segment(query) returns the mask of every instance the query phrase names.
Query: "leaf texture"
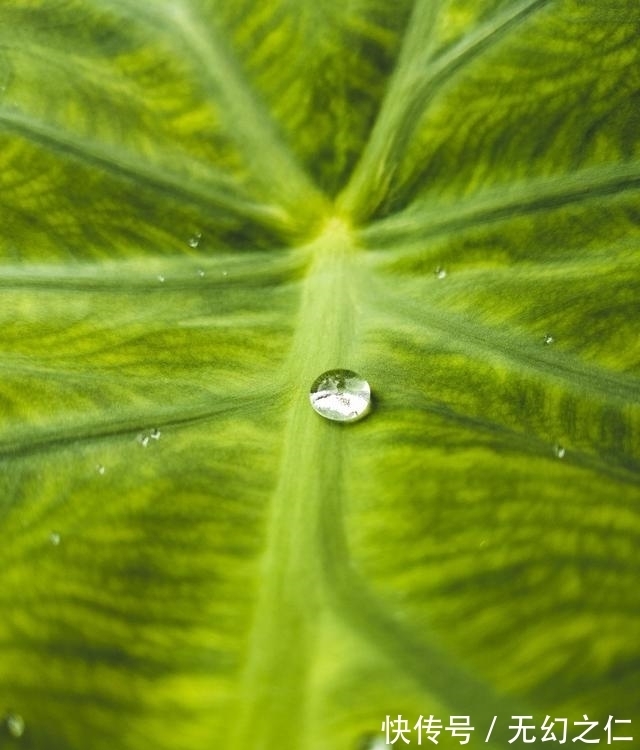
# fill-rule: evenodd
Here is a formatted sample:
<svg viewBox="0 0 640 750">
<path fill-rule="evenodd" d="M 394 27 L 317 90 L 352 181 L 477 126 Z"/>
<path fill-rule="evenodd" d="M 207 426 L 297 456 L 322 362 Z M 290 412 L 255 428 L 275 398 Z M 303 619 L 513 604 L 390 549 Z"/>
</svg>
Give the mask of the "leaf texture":
<svg viewBox="0 0 640 750">
<path fill-rule="evenodd" d="M 353 750 L 384 746 L 384 717 L 440 717 L 443 748 L 461 744 L 446 727 L 450 716 L 470 716 L 475 744 L 514 746 L 513 716 L 532 716 L 538 728 L 546 716 L 578 721 L 589 714 L 603 743 L 607 718 L 638 720 L 640 521 L 640 47 L 640 9 L 633 0 L 341 0 L 157 0 L 15 0 L 0 7 L 0 515 L 1 522 L 0 711 L 6 718 L 0 744 L 43 750 L 187 750 L 224 745 L 232 750 Z M 329 424 L 311 410 L 307 390 L 317 374 L 339 366 L 360 372 L 373 386 L 373 412 L 356 425 Z M 638 733 L 632 723 L 614 727 L 618 737 Z"/>
</svg>

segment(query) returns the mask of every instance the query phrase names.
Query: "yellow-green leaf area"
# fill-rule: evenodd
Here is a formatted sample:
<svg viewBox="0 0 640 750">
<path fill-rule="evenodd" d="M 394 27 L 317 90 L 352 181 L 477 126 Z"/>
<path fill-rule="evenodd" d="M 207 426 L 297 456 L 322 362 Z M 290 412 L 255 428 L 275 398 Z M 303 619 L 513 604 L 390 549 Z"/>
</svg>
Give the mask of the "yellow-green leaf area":
<svg viewBox="0 0 640 750">
<path fill-rule="evenodd" d="M 529 715 L 541 743 L 546 717 L 568 720 L 567 744 L 579 736 L 584 715 L 599 723 L 591 736 L 603 743 L 638 733 L 640 518 L 640 125 L 639 6 L 631 0 L 418 0 L 387 4 L 378 0 L 164 0 L 143 4 L 127 0 L 15 0 L 0 7 L 0 571 L 0 746 L 44 750 L 201 750 L 374 750 L 385 745 L 385 720 L 408 722 L 393 744 L 461 746 L 450 717 L 470 717 L 470 746 L 521 747 L 532 743 L 512 726 Z M 310 407 L 309 389 L 320 373 L 337 368 L 355 371 L 373 388 L 371 413 L 353 425 L 326 421 Z M 442 722 L 435 737 L 422 722 L 431 716 Z"/>
</svg>

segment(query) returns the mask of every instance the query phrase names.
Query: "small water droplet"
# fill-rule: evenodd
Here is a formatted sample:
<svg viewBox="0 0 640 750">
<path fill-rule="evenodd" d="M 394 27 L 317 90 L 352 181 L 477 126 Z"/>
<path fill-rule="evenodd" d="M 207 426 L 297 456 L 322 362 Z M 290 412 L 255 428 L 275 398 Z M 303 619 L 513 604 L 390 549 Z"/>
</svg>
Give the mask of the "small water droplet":
<svg viewBox="0 0 640 750">
<path fill-rule="evenodd" d="M 317 413 L 326 418 L 334 421 L 349 422 L 355 421 L 365 416 L 370 411 L 371 394 L 370 387 L 367 381 L 353 371 L 342 369 L 334 369 L 321 374 L 313 383 L 310 390 L 310 401 L 313 408 Z"/>
<path fill-rule="evenodd" d="M 50 532 L 49 539 L 50 543 L 54 546 L 59 546 L 60 542 L 61 542 L 61 538 L 60 534 L 56 532 L 52 532 L 51 534 Z"/>
<path fill-rule="evenodd" d="M 364 735 L 360 740 L 357 746 L 357 750 L 384 750 L 387 746 L 383 737 L 381 737 L 370 735 Z"/>
<path fill-rule="evenodd" d="M 15 738 L 19 738 L 23 736 L 25 729 L 25 722 L 22 716 L 18 714 L 12 713 L 5 716 L 5 721 L 7 729 L 10 735 Z"/>
<path fill-rule="evenodd" d="M 435 274 L 436 278 L 440 280 L 444 279 L 447 275 L 447 270 L 442 267 L 438 266 L 435 270 Z"/>
<path fill-rule="evenodd" d="M 549 345 L 553 343 L 554 342 L 554 338 L 553 336 L 549 334 L 545 334 L 544 339 L 544 344 Z"/>
<path fill-rule="evenodd" d="M 155 440 L 159 440 L 161 436 L 161 432 L 159 429 L 155 428 L 151 430 L 149 435 L 151 439 Z"/>
<path fill-rule="evenodd" d="M 201 278 L 203 278 L 205 275 L 205 271 L 202 269 L 198 269 L 197 271 L 197 275 Z"/>
<path fill-rule="evenodd" d="M 486 539 L 484 539 L 479 542 L 479 547 L 485 547 L 487 543 Z"/>
<path fill-rule="evenodd" d="M 148 446 L 150 440 L 150 436 L 148 434 L 144 433 L 140 433 L 136 438 L 137 442 L 145 448 Z"/>
<path fill-rule="evenodd" d="M 162 283 L 166 282 L 165 281 L 165 276 L 161 274 L 160 273 L 157 277 L 158 281 Z"/>
<path fill-rule="evenodd" d="M 223 277 L 227 277 L 228 275 L 228 271 L 223 271 L 222 274 Z"/>
<path fill-rule="evenodd" d="M 104 465 L 100 464 L 99 464 L 97 465 L 96 466 L 96 472 L 100 475 L 104 475 L 106 470 L 106 468 Z"/>
<path fill-rule="evenodd" d="M 198 248 L 202 239 L 202 232 L 196 232 L 189 238 L 188 243 L 191 248 Z"/>
<path fill-rule="evenodd" d="M 566 452 L 565 448 L 561 445 L 557 443 L 554 447 L 554 452 L 557 458 L 561 459 L 564 458 Z"/>
</svg>

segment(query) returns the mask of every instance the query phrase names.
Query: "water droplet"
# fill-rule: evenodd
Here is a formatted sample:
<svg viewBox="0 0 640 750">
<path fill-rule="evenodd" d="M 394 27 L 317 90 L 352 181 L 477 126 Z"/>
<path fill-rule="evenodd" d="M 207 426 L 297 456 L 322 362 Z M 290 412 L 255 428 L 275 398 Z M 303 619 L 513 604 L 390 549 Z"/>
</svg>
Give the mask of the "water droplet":
<svg viewBox="0 0 640 750">
<path fill-rule="evenodd" d="M 549 334 L 545 334 L 544 339 L 544 344 L 548 345 L 553 343 L 554 342 L 554 338 L 553 336 Z"/>
<path fill-rule="evenodd" d="M 326 418 L 335 421 L 350 422 L 355 421 L 363 417 L 369 412 L 371 395 L 370 387 L 367 381 L 351 370 L 335 369 L 326 372 L 319 376 L 313 383 L 310 390 L 310 401 L 313 408 L 317 413 Z"/>
<path fill-rule="evenodd" d="M 151 440 L 159 441 L 162 433 L 158 428 L 154 428 L 148 431 L 139 433 L 136 437 L 136 441 L 144 448 L 148 447 Z"/>
<path fill-rule="evenodd" d="M 447 270 L 439 266 L 435 269 L 435 275 L 437 279 L 441 280 L 447 277 Z"/>
<path fill-rule="evenodd" d="M 223 271 L 222 274 L 223 277 L 227 277 L 228 275 L 228 271 Z"/>
<path fill-rule="evenodd" d="M 205 271 L 202 269 L 198 269 L 197 271 L 197 275 L 201 278 L 203 278 L 205 275 Z"/>
<path fill-rule="evenodd" d="M 6 716 L 5 721 L 7 729 L 10 735 L 15 738 L 19 738 L 23 736 L 25 729 L 25 721 L 21 715 L 12 713 Z"/>
<path fill-rule="evenodd" d="M 162 283 L 166 282 L 165 281 L 165 276 L 161 274 L 160 273 L 157 277 L 158 281 Z"/>
<path fill-rule="evenodd" d="M 366 735 L 361 738 L 357 746 L 357 750 L 384 750 L 387 746 L 383 737 L 374 736 L 370 735 Z"/>
<path fill-rule="evenodd" d="M 566 452 L 565 448 L 561 445 L 557 443 L 554 447 L 554 452 L 557 458 L 561 459 L 564 458 Z"/>
<path fill-rule="evenodd" d="M 189 238 L 188 243 L 191 248 L 198 248 L 202 239 L 202 232 L 197 232 Z"/>
<path fill-rule="evenodd" d="M 104 475 L 106 470 L 106 468 L 104 465 L 100 464 L 99 464 L 97 465 L 96 466 L 96 470 L 99 475 Z"/>
<path fill-rule="evenodd" d="M 61 538 L 60 534 L 56 532 L 52 532 L 51 534 L 50 532 L 49 539 L 50 543 L 54 546 L 59 546 L 60 542 L 61 542 Z"/>
</svg>

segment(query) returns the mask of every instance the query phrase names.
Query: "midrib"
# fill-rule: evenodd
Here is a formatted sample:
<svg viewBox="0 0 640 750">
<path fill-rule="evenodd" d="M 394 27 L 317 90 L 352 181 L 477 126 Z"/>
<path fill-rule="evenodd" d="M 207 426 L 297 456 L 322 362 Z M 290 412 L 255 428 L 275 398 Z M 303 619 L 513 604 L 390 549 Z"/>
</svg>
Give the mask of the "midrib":
<svg viewBox="0 0 640 750">
<path fill-rule="evenodd" d="M 354 368 L 353 355 L 357 320 L 357 270 L 354 264 L 355 250 L 348 229 L 339 219 L 329 220 L 319 238 L 303 250 L 311 257 L 297 317 L 298 325 L 284 376 L 283 388 L 291 392 L 288 423 L 285 433 L 278 482 L 272 498 L 266 546 L 259 575 L 258 594 L 242 681 L 239 687 L 232 750 L 298 750 L 303 744 L 308 709 L 308 686 L 322 630 L 325 605 L 322 535 L 327 529 L 320 524 L 322 505 L 330 500 L 335 505 L 340 493 L 341 472 L 339 443 L 346 426 L 326 422 L 310 408 L 308 393 L 311 382 L 323 371 L 337 367 Z"/>
</svg>

